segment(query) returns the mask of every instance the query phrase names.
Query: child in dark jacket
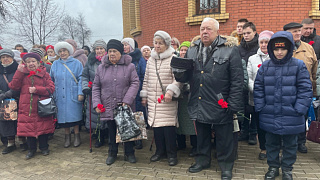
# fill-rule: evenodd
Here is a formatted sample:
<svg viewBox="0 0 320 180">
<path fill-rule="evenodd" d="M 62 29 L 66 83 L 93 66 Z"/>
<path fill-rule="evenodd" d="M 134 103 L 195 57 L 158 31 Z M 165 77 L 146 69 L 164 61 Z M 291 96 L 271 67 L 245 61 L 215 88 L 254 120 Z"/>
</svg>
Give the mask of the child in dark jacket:
<svg viewBox="0 0 320 180">
<path fill-rule="evenodd" d="M 292 33 L 281 31 L 273 35 L 268 45 L 268 53 L 271 59 L 264 62 L 259 69 L 254 85 L 254 98 L 255 110 L 259 112 L 260 124 L 260 128 L 266 131 L 266 139 L 267 161 L 269 169 L 265 175 L 265 179 L 273 179 L 278 175 L 280 166 L 282 170 L 282 179 L 292 179 L 292 173 L 293 165 L 296 161 L 297 141 L 297 135 L 305 130 L 305 120 L 304 116 L 308 110 L 312 97 L 312 86 L 307 69 L 303 61 L 292 57 L 294 46 Z M 281 140 L 283 141 L 282 151 L 283 157 L 280 163 L 279 159 L 279 154 L 281 147 Z"/>
</svg>

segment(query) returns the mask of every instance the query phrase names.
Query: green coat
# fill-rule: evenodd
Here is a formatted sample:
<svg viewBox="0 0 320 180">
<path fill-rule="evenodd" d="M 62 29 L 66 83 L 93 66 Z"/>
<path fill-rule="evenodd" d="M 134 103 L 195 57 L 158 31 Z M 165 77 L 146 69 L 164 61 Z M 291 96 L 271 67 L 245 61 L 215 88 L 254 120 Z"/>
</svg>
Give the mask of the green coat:
<svg viewBox="0 0 320 180">
<path fill-rule="evenodd" d="M 177 134 L 182 135 L 196 135 L 194 125 L 194 121 L 190 120 L 187 108 L 188 106 L 188 90 L 185 89 L 188 87 L 188 84 L 184 84 L 182 92 L 183 92 L 178 101 L 178 118 L 179 126 L 177 129 Z"/>
</svg>

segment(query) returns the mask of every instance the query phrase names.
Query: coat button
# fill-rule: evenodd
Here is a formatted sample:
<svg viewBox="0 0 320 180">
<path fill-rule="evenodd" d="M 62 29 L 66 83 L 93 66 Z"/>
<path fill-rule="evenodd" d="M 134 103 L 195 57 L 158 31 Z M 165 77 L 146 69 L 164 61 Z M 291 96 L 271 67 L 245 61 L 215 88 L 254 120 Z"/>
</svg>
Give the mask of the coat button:
<svg viewBox="0 0 320 180">
<path fill-rule="evenodd" d="M 204 86 L 202 85 L 204 84 L 200 84 L 200 87 Z"/>
<path fill-rule="evenodd" d="M 199 101 L 200 100 L 203 98 L 199 97 Z"/>
<path fill-rule="evenodd" d="M 205 71 L 201 71 L 201 74 L 205 73 L 203 72 Z"/>
<path fill-rule="evenodd" d="M 116 81 L 116 79 L 113 80 Z"/>
<path fill-rule="evenodd" d="M 116 101 L 116 98 L 114 98 L 114 101 Z"/>
</svg>

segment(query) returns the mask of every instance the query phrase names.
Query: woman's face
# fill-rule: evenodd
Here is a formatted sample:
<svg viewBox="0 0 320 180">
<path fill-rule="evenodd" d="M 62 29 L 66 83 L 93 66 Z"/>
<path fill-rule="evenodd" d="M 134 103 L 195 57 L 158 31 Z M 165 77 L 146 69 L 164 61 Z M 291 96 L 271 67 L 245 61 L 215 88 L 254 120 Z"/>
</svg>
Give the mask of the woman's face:
<svg viewBox="0 0 320 180">
<path fill-rule="evenodd" d="M 259 41 L 259 45 L 261 50 L 264 54 L 268 54 L 268 52 L 267 48 L 269 40 L 263 39 Z"/>
<path fill-rule="evenodd" d="M 63 48 L 58 51 L 59 55 L 61 58 L 62 59 L 67 59 L 70 55 L 69 51 L 65 48 Z"/>
<path fill-rule="evenodd" d="M 108 52 L 109 61 L 113 64 L 115 64 L 119 61 L 121 57 L 121 53 L 117 50 L 115 49 L 109 49 Z"/>
<path fill-rule="evenodd" d="M 144 48 L 142 54 L 144 58 L 148 60 L 150 57 L 151 52 L 148 48 Z"/>
<path fill-rule="evenodd" d="M 34 58 L 30 58 L 32 57 L 28 58 L 25 60 L 25 64 L 26 64 L 28 70 L 31 71 L 36 71 L 36 68 L 37 70 L 40 65 L 40 62 L 38 61 Z"/>
<path fill-rule="evenodd" d="M 95 48 L 95 52 L 97 56 L 104 56 L 106 51 L 102 46 L 98 46 Z"/>
<path fill-rule="evenodd" d="M 123 43 L 124 47 L 124 53 L 128 54 L 129 52 L 130 54 L 130 45 L 127 43 L 125 42 Z"/>
<path fill-rule="evenodd" d="M 184 58 L 186 53 L 188 49 L 188 47 L 184 46 L 183 45 L 180 49 L 180 53 L 179 51 L 180 55 L 180 57 Z"/>
<path fill-rule="evenodd" d="M 51 57 L 55 56 L 55 54 L 54 50 L 49 48 L 47 51 L 48 56 L 52 56 Z"/>
<path fill-rule="evenodd" d="M 13 62 L 13 58 L 11 56 L 7 55 L 2 55 L 1 58 L 1 62 L 3 65 L 7 65 Z"/>
<path fill-rule="evenodd" d="M 165 43 L 163 39 L 159 38 L 155 38 L 157 39 L 154 39 L 154 48 L 157 53 L 163 53 L 166 49 L 167 51 L 168 47 Z"/>
<path fill-rule="evenodd" d="M 86 56 L 90 55 L 89 54 L 89 51 L 88 50 L 84 48 L 83 50 L 84 50 Z"/>
</svg>

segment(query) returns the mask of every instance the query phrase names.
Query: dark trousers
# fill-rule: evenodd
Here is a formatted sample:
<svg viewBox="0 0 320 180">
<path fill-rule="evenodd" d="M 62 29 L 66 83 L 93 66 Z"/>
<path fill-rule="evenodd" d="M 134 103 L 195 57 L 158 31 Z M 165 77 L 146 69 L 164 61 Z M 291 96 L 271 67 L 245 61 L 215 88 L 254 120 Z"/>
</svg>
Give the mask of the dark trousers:
<svg viewBox="0 0 320 180">
<path fill-rule="evenodd" d="M 282 168 L 282 170 L 291 171 L 296 160 L 297 144 L 297 134 L 293 135 L 279 135 L 268 132 L 266 132 L 266 142 L 267 158 L 267 162 L 269 166 L 269 167 Z M 279 162 L 279 156 L 280 150 L 282 147 L 282 160 L 283 161 Z M 283 141 L 283 145 L 281 148 L 281 138 Z"/>
<path fill-rule="evenodd" d="M 257 123 L 257 128 L 258 136 L 259 146 L 260 150 L 266 150 L 265 143 L 266 143 L 266 139 L 265 137 L 266 131 L 264 131 L 264 130 L 260 128 L 259 115 L 259 114 L 260 113 L 257 112 L 253 113 L 252 119 L 253 118 L 255 118 Z"/>
<path fill-rule="evenodd" d="M 116 131 L 117 129 L 116 124 L 114 120 L 108 120 L 107 123 L 108 127 L 109 141 L 108 140 L 109 146 L 108 155 L 111 156 L 117 156 L 118 150 L 118 143 L 116 143 Z M 133 155 L 134 153 L 134 148 L 133 150 L 134 145 L 134 141 L 129 141 L 131 142 L 125 142 L 124 145 L 124 149 L 125 155 Z"/>
<path fill-rule="evenodd" d="M 182 135 L 177 134 L 177 141 L 178 147 L 182 149 L 186 148 L 186 135 L 180 134 Z M 190 135 L 190 143 L 192 147 L 192 148 L 196 148 L 197 144 L 197 142 L 196 135 Z"/>
<path fill-rule="evenodd" d="M 306 130 L 305 128 L 304 132 L 298 134 L 298 141 L 297 139 L 298 144 L 302 144 L 306 143 Z"/>
<path fill-rule="evenodd" d="M 154 127 L 153 129 L 154 133 L 154 137 L 156 146 L 156 154 L 161 155 L 167 154 L 167 157 L 170 158 L 175 158 L 177 157 L 176 142 L 176 127 L 174 126 L 167 126 L 163 127 Z"/>
<path fill-rule="evenodd" d="M 257 133 L 257 122 L 256 121 L 258 120 L 252 116 L 254 116 L 254 107 L 249 105 L 247 105 L 247 107 L 245 111 L 245 117 L 247 117 L 248 119 L 244 118 L 241 126 L 241 133 L 244 133 L 245 135 L 256 136 Z M 251 119 L 250 121 L 248 119 Z"/>
<path fill-rule="evenodd" d="M 233 129 L 233 123 L 218 125 L 214 125 L 213 128 L 215 133 L 216 141 L 216 147 L 217 157 L 218 163 L 222 171 L 232 171 L 235 158 L 234 152 Z M 197 137 L 197 155 L 195 159 L 197 164 L 200 164 L 204 166 L 211 164 L 211 140 L 212 124 L 206 124 L 196 121 Z"/>
<path fill-rule="evenodd" d="M 39 149 L 42 150 L 47 150 L 49 146 L 48 143 L 48 134 L 44 134 L 39 136 L 38 137 L 39 145 Z M 37 138 L 35 137 L 27 137 L 27 143 L 30 150 L 32 150 L 36 151 L 37 149 Z"/>
</svg>

